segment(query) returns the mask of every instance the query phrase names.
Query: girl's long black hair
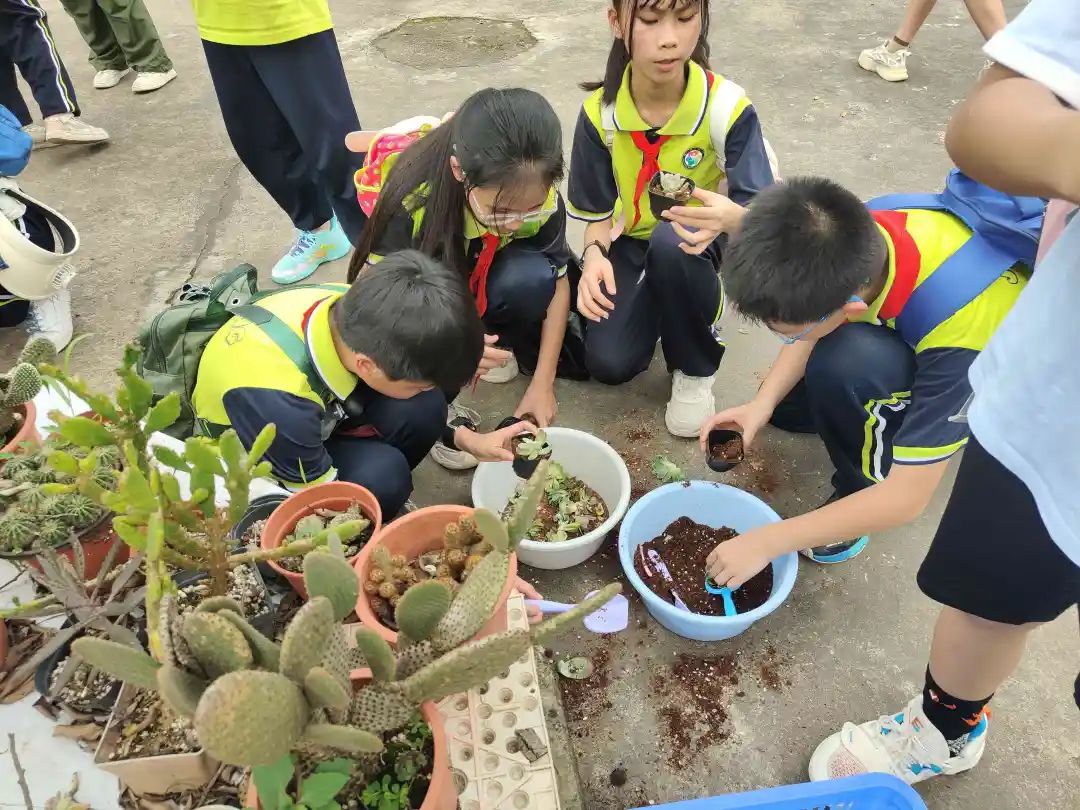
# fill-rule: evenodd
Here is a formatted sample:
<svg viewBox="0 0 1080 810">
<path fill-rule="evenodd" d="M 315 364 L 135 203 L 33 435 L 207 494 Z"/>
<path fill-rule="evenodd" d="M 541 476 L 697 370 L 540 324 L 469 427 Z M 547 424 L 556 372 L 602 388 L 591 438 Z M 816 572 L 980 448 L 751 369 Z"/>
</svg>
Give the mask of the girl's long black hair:
<svg viewBox="0 0 1080 810">
<path fill-rule="evenodd" d="M 390 223 L 403 207 L 412 212 L 423 206 L 424 214 L 414 247 L 459 271 L 467 279 L 470 273 L 464 243 L 464 216 L 468 187 L 497 186 L 500 194 L 536 181 L 546 188 L 561 182 L 565 169 L 560 121 L 548 101 L 536 92 L 520 88 L 500 89 L 488 88 L 469 96 L 452 118 L 412 144 L 401 154 L 380 191 L 378 201 L 349 265 L 348 282 L 355 280 Z M 449 161 L 456 156 L 466 177 L 464 184 L 455 178 Z M 427 191 L 411 198 L 424 185 Z"/>
<path fill-rule="evenodd" d="M 621 20 L 626 16 L 628 20 L 625 39 L 615 39 L 609 52 L 604 79 L 600 81 L 588 81 L 580 83 L 582 90 L 593 91 L 603 88 L 602 100 L 605 105 L 614 102 L 626 68 L 630 62 L 632 50 L 633 29 L 637 10 L 651 8 L 663 9 L 673 6 L 680 9 L 696 5 L 700 8 L 701 20 L 701 31 L 698 42 L 690 58 L 705 69 L 710 69 L 708 36 L 709 28 L 709 0 L 612 0 L 613 7 Z"/>
</svg>

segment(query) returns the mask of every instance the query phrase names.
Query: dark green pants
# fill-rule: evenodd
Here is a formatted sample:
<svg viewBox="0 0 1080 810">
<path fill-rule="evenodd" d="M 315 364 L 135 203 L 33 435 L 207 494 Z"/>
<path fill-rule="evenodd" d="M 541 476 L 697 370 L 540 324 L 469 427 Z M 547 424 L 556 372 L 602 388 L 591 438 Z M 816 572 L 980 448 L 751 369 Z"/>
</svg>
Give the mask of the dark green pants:
<svg viewBox="0 0 1080 810">
<path fill-rule="evenodd" d="M 143 0 L 60 0 L 75 23 L 92 52 L 90 62 L 98 70 L 132 68 L 137 71 L 154 72 L 166 72 L 173 66 L 163 47 L 155 27 Z"/>
</svg>

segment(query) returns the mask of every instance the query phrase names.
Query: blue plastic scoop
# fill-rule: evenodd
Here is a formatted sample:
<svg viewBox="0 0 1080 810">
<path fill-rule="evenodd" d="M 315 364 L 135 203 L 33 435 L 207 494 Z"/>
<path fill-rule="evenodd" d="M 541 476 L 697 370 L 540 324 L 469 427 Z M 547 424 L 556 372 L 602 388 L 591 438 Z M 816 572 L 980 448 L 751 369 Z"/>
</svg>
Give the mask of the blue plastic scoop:
<svg viewBox="0 0 1080 810">
<path fill-rule="evenodd" d="M 733 601 L 732 590 L 726 586 L 718 586 L 712 578 L 707 575 L 705 579 L 705 589 L 708 593 L 721 596 L 723 601 L 724 611 L 725 616 L 733 616 L 737 615 L 737 611 Z"/>
</svg>

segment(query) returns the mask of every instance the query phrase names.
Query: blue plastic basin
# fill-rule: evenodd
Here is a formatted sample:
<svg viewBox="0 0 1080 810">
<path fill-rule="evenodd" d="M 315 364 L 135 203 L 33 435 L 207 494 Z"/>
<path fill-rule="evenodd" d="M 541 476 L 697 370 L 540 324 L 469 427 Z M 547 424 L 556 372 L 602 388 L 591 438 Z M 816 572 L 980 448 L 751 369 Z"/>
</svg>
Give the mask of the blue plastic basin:
<svg viewBox="0 0 1080 810">
<path fill-rule="evenodd" d="M 678 635 L 695 640 L 708 641 L 728 639 L 741 633 L 757 620 L 771 613 L 786 600 L 795 582 L 799 558 L 793 551 L 773 561 L 773 591 L 767 602 L 754 610 L 735 616 L 705 616 L 684 611 L 656 595 L 645 585 L 634 569 L 633 558 L 639 545 L 661 535 L 666 527 L 679 517 L 686 516 L 699 523 L 717 528 L 726 526 L 740 533 L 781 519 L 776 512 L 757 497 L 731 486 L 707 481 L 667 484 L 645 495 L 630 508 L 623 519 L 618 540 L 620 562 L 626 576 L 642 598 L 650 614 L 662 625 Z"/>
</svg>

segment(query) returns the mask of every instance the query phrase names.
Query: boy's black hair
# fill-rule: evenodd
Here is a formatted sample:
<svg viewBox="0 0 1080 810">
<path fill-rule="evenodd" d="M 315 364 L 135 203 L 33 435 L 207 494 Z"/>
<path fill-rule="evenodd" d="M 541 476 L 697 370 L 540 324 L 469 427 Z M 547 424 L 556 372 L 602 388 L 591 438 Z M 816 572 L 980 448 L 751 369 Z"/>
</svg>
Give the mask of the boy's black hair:
<svg viewBox="0 0 1080 810">
<path fill-rule="evenodd" d="M 726 295 L 740 312 L 751 320 L 805 325 L 840 309 L 854 293 L 879 279 L 884 260 L 884 242 L 867 208 L 854 194 L 826 178 L 790 178 L 758 193 L 746 213 L 739 231 L 723 257 L 721 269 Z"/>
<path fill-rule="evenodd" d="M 416 250 L 405 250 L 389 255 L 376 265 L 366 268 L 333 307 L 333 318 L 341 339 L 350 350 L 369 356 L 390 379 L 432 383 L 443 390 L 452 391 L 461 388 L 475 373 L 483 353 L 484 329 L 463 277 Z"/>
<path fill-rule="evenodd" d="M 602 101 L 606 105 L 615 101 L 626 67 L 630 63 L 633 45 L 633 31 L 638 11 L 643 9 L 664 10 L 673 7 L 678 11 L 695 6 L 701 10 L 701 30 L 699 38 L 690 59 L 706 69 L 710 70 L 708 37 L 709 29 L 709 0 L 611 0 L 619 20 L 629 18 L 625 40 L 621 38 L 615 39 L 609 52 L 604 77 L 602 81 L 585 81 L 578 84 L 583 90 L 592 91 L 603 88 Z"/>
<path fill-rule="evenodd" d="M 350 282 L 358 276 L 390 224 L 405 206 L 410 212 L 424 208 L 422 222 L 413 244 L 427 255 L 438 258 L 467 278 L 472 270 L 464 245 L 465 212 L 469 187 L 497 186 L 496 208 L 503 193 L 537 182 L 548 189 L 561 181 L 565 170 L 561 124 L 549 101 L 534 91 L 521 88 L 486 88 L 468 97 L 452 118 L 410 145 L 399 157 L 380 191 L 376 205 L 351 260 L 347 277 Z M 466 177 L 464 184 L 455 178 L 449 161 L 456 156 Z M 424 185 L 427 191 L 422 195 L 415 193 Z"/>
</svg>

